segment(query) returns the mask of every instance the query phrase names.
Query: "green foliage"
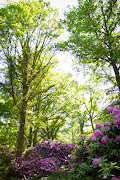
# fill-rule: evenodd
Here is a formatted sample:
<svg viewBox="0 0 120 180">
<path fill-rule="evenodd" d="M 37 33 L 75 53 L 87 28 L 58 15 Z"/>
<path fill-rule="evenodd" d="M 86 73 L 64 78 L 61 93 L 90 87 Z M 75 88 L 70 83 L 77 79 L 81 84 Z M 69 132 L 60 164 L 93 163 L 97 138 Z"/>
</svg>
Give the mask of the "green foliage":
<svg viewBox="0 0 120 180">
<path fill-rule="evenodd" d="M 70 11 L 65 13 L 65 20 L 63 21 L 70 35 L 68 40 L 64 42 L 59 44 L 58 47 L 62 49 L 71 51 L 75 54 L 74 55 L 78 57 L 79 64 L 83 63 L 84 64 L 88 64 L 94 67 L 92 67 L 92 68 L 98 71 L 97 67 L 101 66 L 104 71 L 105 65 L 110 68 L 111 66 L 114 71 L 116 84 L 118 87 L 120 92 L 120 79 L 119 68 L 120 52 L 119 54 L 120 49 L 119 34 L 120 34 L 119 29 L 120 24 L 119 18 L 120 20 L 119 5 L 120 1 L 118 0 L 113 1 L 109 0 L 104 1 L 100 0 L 94 0 L 90 1 L 86 0 L 85 1 L 81 0 L 78 0 L 78 4 L 77 7 L 74 7 L 69 10 Z M 108 76 L 110 78 L 109 73 Z"/>
<path fill-rule="evenodd" d="M 91 137 L 87 140 L 85 139 L 85 135 L 81 135 L 81 137 L 78 143 L 78 144 L 74 150 L 71 155 L 70 168 L 68 172 L 69 176 L 69 179 L 73 180 L 74 179 L 78 180 L 79 179 L 105 179 L 109 180 L 113 176 L 118 176 L 115 178 L 119 177 L 120 169 L 120 149 L 119 151 L 120 137 L 119 133 L 120 127 L 120 119 L 119 116 L 117 120 L 117 118 L 110 122 L 106 122 L 102 127 L 99 123 L 97 124 L 96 125 L 96 129 Z M 117 116 L 114 113 L 115 117 Z M 118 111 L 118 115 L 120 115 L 119 113 Z"/>
<path fill-rule="evenodd" d="M 61 25 L 58 21 L 58 11 L 52 8 L 49 3 L 44 3 L 43 0 L 39 1 L 35 0 L 31 1 L 27 1 L 21 0 L 22 1 L 9 3 L 4 7 L 0 9 L 0 34 L 1 42 L 0 40 L 1 58 L 4 65 L 4 70 L 3 74 L 6 82 L 0 82 L 2 92 L 12 97 L 13 104 L 15 105 L 15 109 L 17 109 L 17 116 L 19 121 L 19 125 L 18 144 L 17 150 L 18 150 L 17 156 L 21 156 L 24 150 L 25 138 L 25 124 L 27 116 L 28 104 L 30 102 L 34 99 L 37 93 L 42 94 L 49 90 L 53 85 L 53 83 L 49 86 L 45 84 L 42 87 L 41 85 L 48 73 L 50 68 L 56 66 L 57 62 L 55 58 L 53 58 L 54 54 L 54 42 L 59 36 L 61 32 Z"/>
<path fill-rule="evenodd" d="M 0 166 L 5 164 L 8 165 L 12 162 L 11 161 L 15 159 L 15 151 L 13 151 L 7 146 L 0 146 Z"/>
</svg>

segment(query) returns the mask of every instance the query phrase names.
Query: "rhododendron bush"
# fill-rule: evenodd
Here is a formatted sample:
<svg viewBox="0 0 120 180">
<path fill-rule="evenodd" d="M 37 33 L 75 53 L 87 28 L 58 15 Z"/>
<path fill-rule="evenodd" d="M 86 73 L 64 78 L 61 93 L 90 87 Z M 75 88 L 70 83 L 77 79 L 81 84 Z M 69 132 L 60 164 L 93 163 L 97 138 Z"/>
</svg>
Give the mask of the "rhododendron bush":
<svg viewBox="0 0 120 180">
<path fill-rule="evenodd" d="M 92 180 L 96 179 L 97 180 L 103 179 L 114 180 L 120 180 L 120 112 L 118 106 L 113 106 L 115 107 L 108 107 L 108 109 L 107 109 L 110 114 L 110 116 L 113 116 L 113 120 L 110 122 L 104 122 L 103 126 L 99 123 L 96 124 L 96 128 L 92 136 L 87 140 L 83 134 L 80 138 L 79 145 L 79 147 L 75 148 L 73 152 L 72 151 L 72 155 L 75 158 L 71 160 L 70 165 L 69 176 L 71 180 L 80 179 L 88 180 L 87 179 Z"/>
<path fill-rule="evenodd" d="M 8 165 L 11 163 L 11 160 L 15 159 L 15 151 L 12 151 L 11 148 L 10 148 L 7 146 L 0 146 L 0 165 L 5 165 L 3 164 Z"/>
<path fill-rule="evenodd" d="M 9 167 L 7 172 L 7 176 L 12 176 L 22 178 L 26 177 L 30 179 L 35 179 L 43 177 L 47 177 L 47 176 L 52 174 L 58 171 L 59 168 L 63 165 L 67 165 L 69 160 L 68 155 L 70 154 L 74 147 L 74 145 L 67 143 L 53 142 L 52 140 L 48 140 L 40 143 L 39 141 L 34 148 L 30 148 L 27 150 L 26 151 L 21 158 L 17 158 Z"/>
<path fill-rule="evenodd" d="M 113 119 L 111 122 L 106 122 L 102 125 L 99 123 L 96 124 L 96 128 L 92 136 L 88 140 L 84 134 L 81 134 L 79 142 L 75 145 L 68 143 L 53 142 L 52 140 L 45 141 L 40 143 L 39 141 L 35 148 L 30 148 L 25 152 L 21 158 L 17 158 L 9 167 L 7 172 L 7 176 L 11 176 L 23 178 L 34 179 L 38 179 L 42 177 L 46 177 L 61 170 L 68 174 L 70 180 L 99 180 L 103 179 L 112 180 L 120 180 L 120 112 L 118 106 L 108 107 L 108 111 Z"/>
</svg>

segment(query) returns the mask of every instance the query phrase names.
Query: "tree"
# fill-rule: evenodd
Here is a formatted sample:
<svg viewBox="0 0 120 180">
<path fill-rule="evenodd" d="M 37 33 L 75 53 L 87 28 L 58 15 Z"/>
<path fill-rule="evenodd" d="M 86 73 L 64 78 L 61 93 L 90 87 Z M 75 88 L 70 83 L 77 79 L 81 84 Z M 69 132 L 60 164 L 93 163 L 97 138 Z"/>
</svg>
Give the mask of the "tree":
<svg viewBox="0 0 120 180">
<path fill-rule="evenodd" d="M 120 43 L 120 39 L 119 41 L 120 35 L 119 27 L 120 23 L 120 14 L 119 10 L 120 2 L 119 0 L 104 0 L 106 1 L 100 0 L 78 0 L 78 4 L 77 7 L 75 7 L 71 8 L 69 12 L 66 12 L 66 18 L 64 22 L 69 33 L 70 33 L 68 41 L 62 43 L 60 47 L 70 51 L 78 57 L 79 61 L 79 63 L 89 64 L 93 64 L 97 67 L 96 68 L 100 66 L 104 68 L 105 64 L 106 65 L 113 68 L 115 76 L 116 84 L 118 88 L 119 92 L 119 97 L 120 95 Z"/>
<path fill-rule="evenodd" d="M 16 107 L 19 113 L 18 115 L 19 123 L 20 127 L 19 128 L 17 151 L 16 156 L 21 156 L 24 150 L 25 134 L 25 127 L 26 119 L 28 104 L 31 100 L 35 98 L 37 91 L 38 93 L 39 86 L 47 74 L 50 68 L 55 65 L 55 60 L 53 59 L 54 53 L 54 47 L 53 42 L 60 34 L 60 30 L 61 26 L 58 22 L 58 14 L 56 10 L 52 8 L 49 3 L 44 3 L 43 0 L 39 0 L 27 1 L 22 0 L 17 3 L 10 3 L 4 7 L 0 9 L 0 36 L 1 40 L 0 42 L 1 58 L 3 62 L 4 60 L 4 65 L 7 70 L 4 70 L 5 78 L 5 82 L 0 82 L 1 87 L 11 96 Z M 52 83 L 49 87 L 42 87 L 40 94 L 49 90 L 53 85 Z"/>
<path fill-rule="evenodd" d="M 66 76 L 64 72 L 58 72 L 55 68 L 51 69 L 46 77 L 45 82 L 43 80 L 43 85 L 48 84 L 48 85 L 53 81 L 57 82 L 56 85 L 49 90 L 45 93 L 41 95 L 42 94 L 38 94 L 32 103 L 32 111 L 31 113 L 33 117 L 31 122 L 34 126 L 33 131 L 32 129 L 31 133 L 33 132 L 34 137 L 33 138 L 33 146 L 35 146 L 37 141 L 40 140 L 52 139 L 57 139 L 60 128 L 64 125 L 67 115 L 68 117 L 69 112 L 67 111 L 68 103 L 66 96 L 68 95 L 70 87 L 71 81 L 71 75 L 67 74 Z"/>
</svg>

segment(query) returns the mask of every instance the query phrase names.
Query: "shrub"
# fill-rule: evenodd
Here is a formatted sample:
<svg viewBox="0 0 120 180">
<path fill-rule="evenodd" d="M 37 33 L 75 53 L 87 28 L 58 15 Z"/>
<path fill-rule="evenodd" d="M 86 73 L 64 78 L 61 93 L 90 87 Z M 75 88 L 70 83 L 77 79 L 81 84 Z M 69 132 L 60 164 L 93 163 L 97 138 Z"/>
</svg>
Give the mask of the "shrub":
<svg viewBox="0 0 120 180">
<path fill-rule="evenodd" d="M 53 142 L 52 140 L 48 140 L 40 143 L 39 141 L 34 148 L 30 148 L 27 150 L 26 151 L 21 158 L 17 158 L 9 167 L 7 172 L 7 176 L 10 176 L 22 178 L 26 177 L 30 179 L 37 179 L 42 177 L 46 177 L 58 171 L 59 168 L 63 165 L 67 165 L 68 163 L 68 154 L 70 154 L 74 147 L 74 145 L 67 143 Z"/>
<path fill-rule="evenodd" d="M 96 128 L 92 136 L 87 140 L 84 138 L 80 138 L 79 143 L 79 147 L 75 148 L 72 153 L 71 156 L 72 156 L 76 157 L 70 161 L 70 167 L 68 172 L 69 174 L 69 179 L 74 180 L 76 179 L 81 180 L 81 179 L 85 180 L 94 179 L 92 180 L 98 179 L 96 180 L 103 179 L 115 179 L 120 180 L 120 128 L 120 113 L 119 109 L 116 105 L 115 107 L 109 107 L 108 110 L 110 112 L 110 116 L 115 116 L 115 118 L 110 122 L 105 122 L 103 126 L 98 123 L 96 124 Z"/>
<path fill-rule="evenodd" d="M 15 151 L 13 151 L 7 146 L 0 146 L 0 164 L 1 166 L 5 164 L 5 165 L 9 165 L 11 162 L 11 160 L 15 159 Z"/>
</svg>

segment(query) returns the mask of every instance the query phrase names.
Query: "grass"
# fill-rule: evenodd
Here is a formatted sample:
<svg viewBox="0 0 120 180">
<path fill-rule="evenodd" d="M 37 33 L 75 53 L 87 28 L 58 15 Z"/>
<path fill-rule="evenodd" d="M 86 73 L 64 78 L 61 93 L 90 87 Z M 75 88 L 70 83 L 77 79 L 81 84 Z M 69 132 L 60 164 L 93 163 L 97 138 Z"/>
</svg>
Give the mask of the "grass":
<svg viewBox="0 0 120 180">
<path fill-rule="evenodd" d="M 40 180 L 68 180 L 69 179 L 67 174 L 63 172 L 60 172 L 56 173 L 53 175 L 49 177 L 44 177 Z"/>
</svg>

